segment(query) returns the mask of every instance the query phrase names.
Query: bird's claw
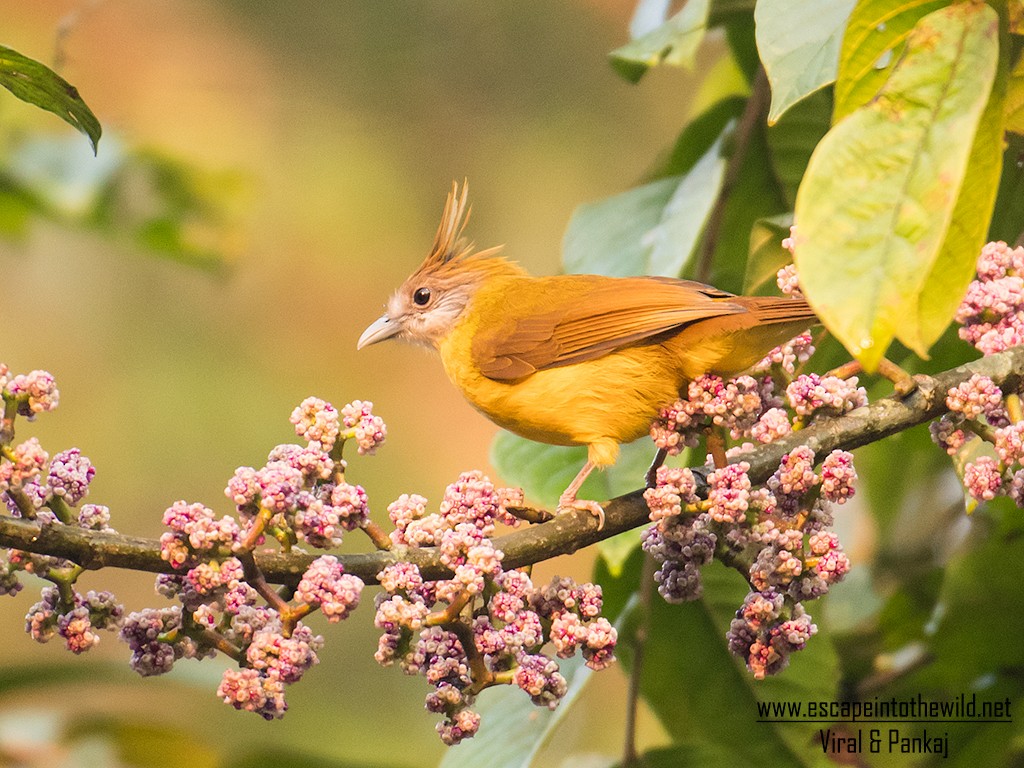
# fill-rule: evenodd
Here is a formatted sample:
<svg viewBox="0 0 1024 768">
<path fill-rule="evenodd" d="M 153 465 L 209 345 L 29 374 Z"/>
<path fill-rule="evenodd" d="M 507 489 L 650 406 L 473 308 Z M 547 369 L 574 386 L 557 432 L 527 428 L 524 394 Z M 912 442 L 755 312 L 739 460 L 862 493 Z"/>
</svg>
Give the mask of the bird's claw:
<svg viewBox="0 0 1024 768">
<path fill-rule="evenodd" d="M 605 523 L 605 513 L 603 508 L 597 501 L 563 497 L 559 501 L 557 509 L 558 513 L 579 510 L 587 511 L 594 515 L 597 519 L 598 524 L 597 531 L 603 530 Z"/>
</svg>

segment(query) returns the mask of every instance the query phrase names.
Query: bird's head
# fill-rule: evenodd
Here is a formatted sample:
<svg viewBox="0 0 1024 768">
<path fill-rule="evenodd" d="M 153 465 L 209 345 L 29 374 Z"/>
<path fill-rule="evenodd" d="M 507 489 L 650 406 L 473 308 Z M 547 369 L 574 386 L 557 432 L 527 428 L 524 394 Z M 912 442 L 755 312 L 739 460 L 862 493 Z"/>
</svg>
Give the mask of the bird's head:
<svg viewBox="0 0 1024 768">
<path fill-rule="evenodd" d="M 499 274 L 524 274 L 520 267 L 496 255 L 500 248 L 477 251 L 461 237 L 468 218 L 467 200 L 468 184 L 464 183 L 461 192 L 453 181 L 431 251 L 421 265 L 388 300 L 385 313 L 364 330 L 357 344 L 358 349 L 391 338 L 404 339 L 436 348 L 453 327 L 481 283 L 490 277 Z"/>
</svg>

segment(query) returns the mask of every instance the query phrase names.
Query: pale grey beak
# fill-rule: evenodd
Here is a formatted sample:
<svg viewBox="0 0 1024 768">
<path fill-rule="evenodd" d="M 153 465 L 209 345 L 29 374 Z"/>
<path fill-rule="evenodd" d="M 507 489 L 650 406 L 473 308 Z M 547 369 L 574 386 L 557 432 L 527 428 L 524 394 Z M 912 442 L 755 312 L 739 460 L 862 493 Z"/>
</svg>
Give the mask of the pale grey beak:
<svg viewBox="0 0 1024 768">
<path fill-rule="evenodd" d="M 391 320 L 387 315 L 383 315 L 366 328 L 357 342 L 357 350 L 392 337 L 399 333 L 402 327 L 400 323 Z"/>
</svg>

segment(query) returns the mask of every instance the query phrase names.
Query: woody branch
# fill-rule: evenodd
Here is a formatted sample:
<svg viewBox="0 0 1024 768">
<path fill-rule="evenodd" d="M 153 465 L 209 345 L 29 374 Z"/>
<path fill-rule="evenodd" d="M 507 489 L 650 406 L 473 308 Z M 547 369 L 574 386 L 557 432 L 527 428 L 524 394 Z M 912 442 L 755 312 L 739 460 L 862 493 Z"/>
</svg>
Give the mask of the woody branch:
<svg viewBox="0 0 1024 768">
<path fill-rule="evenodd" d="M 842 416 L 817 422 L 809 427 L 731 459 L 749 462 L 752 483 L 764 482 L 777 468 L 782 458 L 800 444 L 808 447 L 820 457 L 836 449 L 851 449 L 875 442 L 935 418 L 946 412 L 945 392 L 977 374 L 988 376 L 1005 391 L 1017 391 L 1024 375 L 1024 347 L 1017 347 L 932 376 L 917 376 L 917 388 L 909 396 L 884 398 Z M 111 567 L 158 573 L 171 573 L 175 570 L 161 557 L 159 540 L 89 530 L 0 515 L 0 546 L 68 559 L 89 570 Z M 605 506 L 605 526 L 598 531 L 593 515 L 586 511 L 566 512 L 549 521 L 496 538 L 494 545 L 504 553 L 505 568 L 525 566 L 566 554 L 647 523 L 649 511 L 641 488 L 609 501 Z M 373 584 L 382 568 L 400 562 L 416 564 L 426 580 L 450 576 L 435 548 L 400 548 L 337 556 L 347 572 Z M 295 552 L 255 552 L 256 561 L 268 583 L 296 584 L 316 556 Z"/>
</svg>

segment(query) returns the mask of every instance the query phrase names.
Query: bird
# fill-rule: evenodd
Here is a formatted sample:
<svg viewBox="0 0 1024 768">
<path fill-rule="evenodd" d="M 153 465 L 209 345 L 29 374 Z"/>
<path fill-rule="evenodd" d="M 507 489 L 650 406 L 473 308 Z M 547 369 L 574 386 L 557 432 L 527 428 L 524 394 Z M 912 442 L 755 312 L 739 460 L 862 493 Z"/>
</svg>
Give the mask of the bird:
<svg viewBox="0 0 1024 768">
<path fill-rule="evenodd" d="M 468 183 L 452 183 L 431 249 L 424 260 L 387 301 L 385 313 L 365 329 L 357 343 L 357 350 L 393 338 L 424 345 L 438 351 L 446 374 L 473 407 L 498 426 L 530 440 L 553 445 L 587 446 L 587 461 L 559 499 L 558 512 L 579 509 L 591 511 L 603 529 L 605 512 L 598 502 L 577 498 L 581 486 L 594 469 L 614 465 L 622 445 L 647 434 L 660 411 L 678 398 L 690 382 L 704 374 L 735 376 L 759 362 L 768 352 L 818 322 L 809 305 L 800 297 L 738 296 L 695 281 L 657 276 L 616 277 L 588 274 L 533 276 L 501 254 L 501 247 L 479 250 L 462 236 L 469 218 Z M 648 471 L 648 485 L 660 460 Z"/>
</svg>

